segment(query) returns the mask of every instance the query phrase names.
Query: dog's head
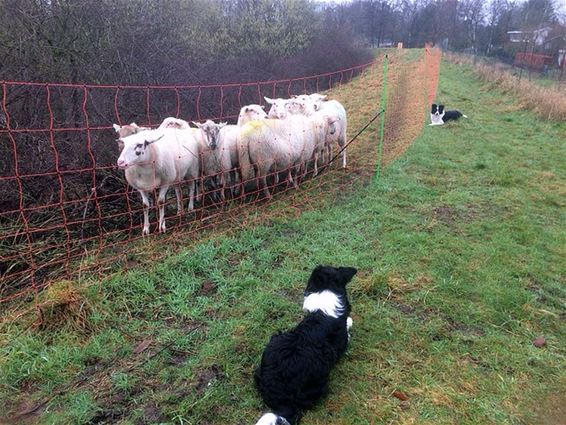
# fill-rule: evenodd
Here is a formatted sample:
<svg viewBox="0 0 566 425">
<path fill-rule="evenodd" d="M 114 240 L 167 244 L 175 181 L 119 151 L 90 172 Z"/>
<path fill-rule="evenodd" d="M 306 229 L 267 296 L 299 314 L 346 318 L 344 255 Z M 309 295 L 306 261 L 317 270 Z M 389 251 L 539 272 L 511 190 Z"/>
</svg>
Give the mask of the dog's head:
<svg viewBox="0 0 566 425">
<path fill-rule="evenodd" d="M 443 116 L 444 114 L 444 112 L 445 106 L 443 105 L 432 104 L 431 109 L 431 116 Z"/>
<path fill-rule="evenodd" d="M 357 269 L 352 267 L 342 267 L 322 266 L 318 265 L 313 271 L 307 283 L 305 291 L 305 295 L 322 291 L 329 290 L 337 294 L 345 294 L 345 288 L 347 284 L 357 272 Z"/>
</svg>

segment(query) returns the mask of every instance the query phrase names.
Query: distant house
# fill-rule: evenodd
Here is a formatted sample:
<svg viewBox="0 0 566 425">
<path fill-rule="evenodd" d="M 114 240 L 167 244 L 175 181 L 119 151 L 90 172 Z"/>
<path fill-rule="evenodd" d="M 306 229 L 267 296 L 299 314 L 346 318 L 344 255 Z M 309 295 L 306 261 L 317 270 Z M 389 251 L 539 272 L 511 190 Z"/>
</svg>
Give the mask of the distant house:
<svg viewBox="0 0 566 425">
<path fill-rule="evenodd" d="M 513 31 L 508 31 L 509 41 L 513 43 L 532 42 L 537 46 L 543 46 L 548 36 L 553 29 L 550 27 L 545 27 L 532 31 L 519 31 L 521 30 Z"/>
<path fill-rule="evenodd" d="M 526 39 L 523 31 L 508 31 L 507 33 L 509 37 L 509 41 L 513 43 L 520 43 L 528 40 Z"/>
</svg>

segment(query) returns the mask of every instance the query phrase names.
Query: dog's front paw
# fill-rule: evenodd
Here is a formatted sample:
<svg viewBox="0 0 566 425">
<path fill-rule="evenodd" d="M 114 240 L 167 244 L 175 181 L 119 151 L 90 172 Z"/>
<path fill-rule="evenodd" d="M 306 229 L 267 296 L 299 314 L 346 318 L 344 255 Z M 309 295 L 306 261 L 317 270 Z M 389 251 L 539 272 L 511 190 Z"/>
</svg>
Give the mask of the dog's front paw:
<svg viewBox="0 0 566 425">
<path fill-rule="evenodd" d="M 351 337 L 350 332 L 350 328 L 352 327 L 353 323 L 353 321 L 351 317 L 348 317 L 347 320 L 347 326 L 348 342 L 349 342 Z"/>
</svg>

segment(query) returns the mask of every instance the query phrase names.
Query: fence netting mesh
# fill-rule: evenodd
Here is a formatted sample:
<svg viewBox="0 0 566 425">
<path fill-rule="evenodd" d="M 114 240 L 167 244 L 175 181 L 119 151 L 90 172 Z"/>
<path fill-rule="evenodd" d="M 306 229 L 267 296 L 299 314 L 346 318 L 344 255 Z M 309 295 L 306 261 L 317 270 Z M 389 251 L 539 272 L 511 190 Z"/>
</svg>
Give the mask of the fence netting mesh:
<svg viewBox="0 0 566 425">
<path fill-rule="evenodd" d="M 391 50 L 367 64 L 320 75 L 283 80 L 196 86 L 131 86 L 0 81 L 0 303 L 15 299 L 36 298 L 41 289 L 58 280 L 108 276 L 116 271 L 135 266 L 136 251 L 157 258 L 170 250 L 204 238 L 209 234 L 257 224 L 278 217 L 293 216 L 306 209 L 319 208 L 357 187 L 373 180 L 376 173 L 405 151 L 423 128 L 428 107 L 436 95 L 441 51 L 427 47 L 423 50 Z M 220 180 L 218 171 L 207 175 L 207 150 L 192 151 L 181 146 L 176 154 L 176 169 L 193 156 L 198 157 L 199 176 L 185 176 L 171 186 L 164 201 L 164 213 L 167 232 L 159 235 L 158 174 L 155 170 L 149 198 L 153 200 L 149 209 L 150 236 L 142 235 L 144 208 L 139 192 L 126 182 L 123 170 L 116 165 L 120 150 L 113 124 L 121 126 L 132 123 L 155 130 L 167 116 L 201 123 L 207 119 L 235 124 L 242 107 L 249 104 L 266 105 L 264 97 L 283 98 L 317 92 L 340 102 L 347 112 L 347 167 L 343 169 L 342 146 L 333 142 L 321 149 L 315 170 L 312 151 L 302 146 L 294 160 L 280 152 L 257 154 L 247 179 L 240 171 L 238 162 L 232 169 L 220 168 L 226 179 Z M 304 124 L 283 131 L 300 133 L 299 142 L 317 129 Z M 200 193 L 193 200 L 194 209 L 188 210 L 191 186 Z M 384 134 L 380 137 L 380 114 L 384 114 Z M 256 177 L 265 177 L 265 187 Z M 179 187 L 180 199 L 176 195 L 175 186 Z"/>
</svg>

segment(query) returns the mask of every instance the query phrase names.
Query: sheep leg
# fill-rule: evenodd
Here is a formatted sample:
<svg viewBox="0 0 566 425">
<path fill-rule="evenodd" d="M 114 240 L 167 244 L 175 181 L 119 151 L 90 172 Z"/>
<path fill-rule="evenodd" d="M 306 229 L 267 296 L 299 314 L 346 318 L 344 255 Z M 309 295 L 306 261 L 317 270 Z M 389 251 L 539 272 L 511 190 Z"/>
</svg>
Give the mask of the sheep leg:
<svg viewBox="0 0 566 425">
<path fill-rule="evenodd" d="M 164 233 L 166 232 L 165 215 L 165 202 L 167 191 L 168 193 L 169 186 L 164 186 L 160 188 L 158 197 L 159 215 L 159 230 Z"/>
<path fill-rule="evenodd" d="M 239 177 L 237 171 L 234 170 L 230 172 L 231 176 L 230 178 L 231 184 L 230 182 L 232 196 L 233 198 L 239 195 L 240 189 Z"/>
<path fill-rule="evenodd" d="M 224 204 L 226 200 L 225 197 L 226 178 L 224 172 L 221 172 L 220 175 L 220 194 L 222 203 Z"/>
<path fill-rule="evenodd" d="M 189 185 L 189 200 L 188 209 L 193 211 L 194 207 L 195 190 L 198 192 L 197 182 L 196 179 L 192 179 Z"/>
<path fill-rule="evenodd" d="M 271 199 L 271 195 L 269 189 L 267 185 L 266 175 L 264 173 L 259 179 L 260 184 L 264 187 L 263 188 L 264 194 L 267 199 Z"/>
<path fill-rule="evenodd" d="M 318 156 L 318 151 L 315 151 L 314 156 L 314 170 L 313 177 L 317 176 L 318 174 L 318 160 L 319 154 Z M 322 158 L 322 155 L 321 156 Z"/>
<path fill-rule="evenodd" d="M 266 167 L 266 168 L 258 166 L 256 176 L 259 176 L 257 177 L 257 181 L 258 193 L 262 188 L 266 198 L 270 200 L 271 196 L 267 183 L 267 175 L 272 167 Z"/>
<path fill-rule="evenodd" d="M 175 186 L 175 190 L 177 201 L 177 210 L 178 214 L 182 214 L 184 209 L 183 207 L 182 196 L 182 192 L 180 184 L 176 184 Z"/>
<path fill-rule="evenodd" d="M 298 185 L 296 179 L 293 179 L 292 172 L 293 168 L 297 167 L 295 166 L 291 166 L 288 170 L 288 179 L 289 183 L 294 184 L 292 185 L 296 188 L 298 188 Z"/>
<path fill-rule="evenodd" d="M 144 221 L 144 223 L 142 233 L 144 236 L 149 234 L 149 205 L 150 207 L 148 195 L 145 191 L 139 191 L 139 192 L 141 196 L 143 205 Z"/>
<path fill-rule="evenodd" d="M 346 144 L 347 140 L 346 139 L 345 128 L 344 131 L 339 140 L 340 147 L 343 149 L 342 154 L 343 164 L 343 168 L 346 168 Z"/>
<path fill-rule="evenodd" d="M 196 191 L 195 200 L 196 202 L 200 202 L 202 194 L 204 193 L 203 180 L 204 179 L 197 179 L 199 180 L 195 180 L 194 185 L 195 183 Z M 201 190 L 199 192 L 199 186 Z"/>
</svg>

